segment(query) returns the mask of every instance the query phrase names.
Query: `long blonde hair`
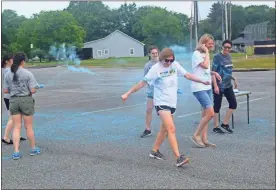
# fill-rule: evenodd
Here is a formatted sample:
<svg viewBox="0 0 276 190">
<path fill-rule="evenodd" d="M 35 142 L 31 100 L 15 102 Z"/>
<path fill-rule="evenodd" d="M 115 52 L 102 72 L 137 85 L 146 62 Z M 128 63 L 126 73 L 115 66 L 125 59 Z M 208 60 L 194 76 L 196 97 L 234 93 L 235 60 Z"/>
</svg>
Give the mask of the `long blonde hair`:
<svg viewBox="0 0 276 190">
<path fill-rule="evenodd" d="M 214 42 L 214 37 L 210 34 L 206 34 L 202 35 L 198 42 L 198 45 L 197 45 L 195 50 L 197 50 L 201 52 L 203 52 L 205 51 L 201 48 L 203 44 L 206 44 L 209 40 L 213 40 Z"/>
</svg>

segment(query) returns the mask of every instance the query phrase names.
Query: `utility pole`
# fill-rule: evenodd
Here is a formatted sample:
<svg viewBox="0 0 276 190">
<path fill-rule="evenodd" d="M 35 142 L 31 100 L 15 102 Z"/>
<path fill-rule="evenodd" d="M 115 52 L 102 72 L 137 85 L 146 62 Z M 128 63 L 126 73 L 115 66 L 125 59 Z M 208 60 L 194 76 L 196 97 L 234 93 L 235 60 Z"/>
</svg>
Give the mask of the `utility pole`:
<svg viewBox="0 0 276 190">
<path fill-rule="evenodd" d="M 223 15 L 224 11 L 224 7 L 223 4 L 224 6 L 224 1 L 220 2 L 223 3 L 221 5 L 221 9 L 222 13 L 221 11 L 222 16 L 221 14 L 222 24 L 221 28 L 222 32 L 222 41 L 226 40 L 225 39 L 224 26 L 224 13 Z"/>
<path fill-rule="evenodd" d="M 228 15 L 227 6 L 227 2 L 224 2 L 225 12 L 225 29 L 226 39 L 228 39 L 229 38 L 228 33 Z"/>
<path fill-rule="evenodd" d="M 229 40 L 232 40 L 232 5 L 230 0 L 229 5 Z"/>
<path fill-rule="evenodd" d="M 196 1 L 194 1 L 194 14 L 195 28 L 195 34 L 196 46 L 198 43 L 198 2 Z"/>
<path fill-rule="evenodd" d="M 191 2 L 191 11 L 190 24 L 189 22 L 190 26 L 190 50 L 192 53 L 193 45 L 193 18 L 194 20 L 193 15 L 193 2 Z"/>
</svg>

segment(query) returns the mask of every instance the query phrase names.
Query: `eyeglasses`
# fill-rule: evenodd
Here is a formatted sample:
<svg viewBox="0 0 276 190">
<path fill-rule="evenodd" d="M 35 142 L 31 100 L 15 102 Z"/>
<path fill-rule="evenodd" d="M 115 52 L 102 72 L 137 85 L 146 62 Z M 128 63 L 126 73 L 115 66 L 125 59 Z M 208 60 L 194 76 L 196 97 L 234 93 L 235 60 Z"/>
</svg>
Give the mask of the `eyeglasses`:
<svg viewBox="0 0 276 190">
<path fill-rule="evenodd" d="M 168 62 L 173 63 L 174 61 L 174 59 L 166 59 L 164 60 L 167 64 Z"/>
<path fill-rule="evenodd" d="M 231 49 L 233 47 L 227 46 L 223 46 L 224 49 Z"/>
</svg>

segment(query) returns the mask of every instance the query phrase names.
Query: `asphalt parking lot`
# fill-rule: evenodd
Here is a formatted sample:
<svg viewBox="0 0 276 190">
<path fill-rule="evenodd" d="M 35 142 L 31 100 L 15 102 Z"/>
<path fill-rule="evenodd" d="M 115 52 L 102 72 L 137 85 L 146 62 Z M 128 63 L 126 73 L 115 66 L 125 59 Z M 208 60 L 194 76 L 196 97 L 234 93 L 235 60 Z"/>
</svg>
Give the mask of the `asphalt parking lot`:
<svg viewBox="0 0 276 190">
<path fill-rule="evenodd" d="M 247 124 L 246 105 L 246 97 L 238 97 L 238 108 L 235 114 L 235 128 L 233 134 L 218 135 L 212 133 L 213 122 L 210 123 L 209 134 L 209 140 L 217 145 L 216 149 L 205 148 L 203 149 L 195 148 L 189 138 L 193 133 L 200 119 L 200 107 L 190 90 L 190 82 L 183 78 L 179 79 L 179 86 L 183 93 L 178 96 L 178 105 L 175 117 L 179 147 L 181 152 L 191 157 L 191 164 L 181 168 L 176 168 L 174 158 L 166 140 L 160 151 L 168 158 L 163 161 L 150 159 L 148 155 L 159 129 L 159 120 L 154 111 L 152 127 L 153 136 L 141 139 L 140 134 L 144 131 L 145 103 L 145 90 L 136 93 L 125 103 L 121 102 L 120 95 L 126 91 L 143 76 L 143 69 L 91 69 L 92 74 L 72 72 L 63 67 L 31 69 L 39 83 L 45 84 L 45 88 L 39 90 L 35 96 L 36 104 L 36 112 L 34 120 L 34 126 L 37 144 L 42 149 L 42 154 L 33 158 L 28 155 L 28 141 L 21 142 L 22 159 L 15 161 L 11 159 L 12 146 L 2 144 L 2 189 L 9 189 L 22 188 L 29 189 L 52 188 L 56 189 L 67 188 L 89 189 L 128 188 L 195 189 L 240 188 L 275 189 L 275 71 L 251 72 L 243 72 L 233 73 L 238 80 L 240 90 L 248 90 L 252 92 L 250 96 L 250 124 Z M 7 119 L 7 113 L 2 103 L 2 135 Z M 224 98 L 222 112 L 223 116 L 228 105 Z M 25 136 L 25 129 L 22 129 L 22 135 Z"/>
</svg>

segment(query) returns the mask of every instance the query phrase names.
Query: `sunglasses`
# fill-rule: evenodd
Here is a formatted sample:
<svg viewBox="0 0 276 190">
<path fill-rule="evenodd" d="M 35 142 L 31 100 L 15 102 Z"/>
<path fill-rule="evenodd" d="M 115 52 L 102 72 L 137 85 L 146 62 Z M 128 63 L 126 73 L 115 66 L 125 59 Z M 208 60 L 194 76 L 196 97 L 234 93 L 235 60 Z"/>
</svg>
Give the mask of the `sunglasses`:
<svg viewBox="0 0 276 190">
<path fill-rule="evenodd" d="M 227 46 L 223 46 L 224 49 L 231 49 L 232 47 Z"/>
<path fill-rule="evenodd" d="M 168 62 L 173 63 L 174 61 L 174 59 L 166 59 L 164 60 L 167 64 Z"/>
</svg>

